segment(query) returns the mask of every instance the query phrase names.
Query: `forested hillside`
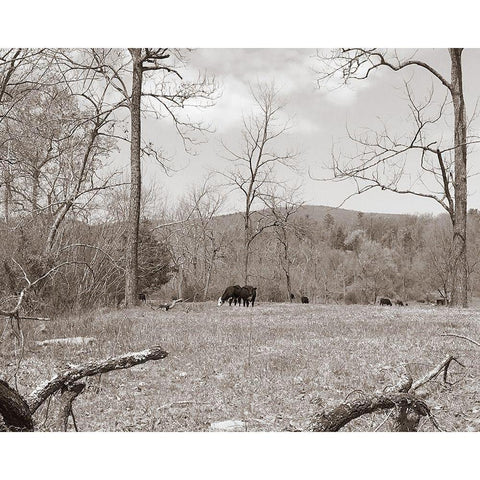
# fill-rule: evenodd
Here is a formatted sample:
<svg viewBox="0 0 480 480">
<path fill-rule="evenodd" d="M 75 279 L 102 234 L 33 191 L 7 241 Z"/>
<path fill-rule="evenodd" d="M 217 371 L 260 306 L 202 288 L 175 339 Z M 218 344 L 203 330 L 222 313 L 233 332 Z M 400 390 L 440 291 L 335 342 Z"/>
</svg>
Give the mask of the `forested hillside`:
<svg viewBox="0 0 480 480">
<path fill-rule="evenodd" d="M 291 288 L 295 296 L 306 295 L 317 302 L 373 303 L 379 295 L 398 299 L 426 301 L 449 296 L 451 285 L 451 228 L 447 216 L 417 215 L 388 215 L 317 206 L 303 206 L 290 218 L 289 223 L 267 227 L 255 241 L 252 263 L 252 281 L 259 289 L 259 299 L 266 301 L 287 301 L 289 297 L 287 286 L 287 274 L 290 278 Z M 175 267 L 170 283 L 162 289 L 165 293 L 198 299 L 211 299 L 219 296 L 227 285 L 241 283 L 242 229 L 242 214 L 214 217 L 208 224 L 193 220 L 184 224 L 159 229 L 158 233 L 164 242 L 175 239 L 169 246 L 172 262 Z M 475 294 L 480 286 L 477 272 L 479 212 L 472 209 L 469 214 L 469 226 L 471 246 L 469 253 L 470 281 L 470 294 Z M 269 212 L 256 213 L 256 225 L 264 225 Z"/>
</svg>

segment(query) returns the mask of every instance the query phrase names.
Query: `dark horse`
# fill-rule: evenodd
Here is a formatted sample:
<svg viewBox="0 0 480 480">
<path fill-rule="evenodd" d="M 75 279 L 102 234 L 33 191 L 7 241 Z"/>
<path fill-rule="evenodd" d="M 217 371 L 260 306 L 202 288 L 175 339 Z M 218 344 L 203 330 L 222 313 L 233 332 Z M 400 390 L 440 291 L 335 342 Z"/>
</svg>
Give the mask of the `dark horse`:
<svg viewBox="0 0 480 480">
<path fill-rule="evenodd" d="M 226 288 L 223 294 L 218 300 L 218 306 L 221 306 L 224 302 L 229 301 L 229 305 L 231 306 L 233 300 L 235 305 L 237 304 L 237 301 L 240 305 L 240 295 L 242 288 L 238 285 L 233 285 L 235 286 L 230 286 Z"/>
<path fill-rule="evenodd" d="M 256 287 L 248 286 L 249 285 L 242 287 L 240 292 L 239 299 L 239 303 L 242 299 L 243 301 L 243 305 L 244 307 L 248 307 L 250 303 L 253 308 L 256 297 L 256 292 L 257 288 Z"/>
</svg>

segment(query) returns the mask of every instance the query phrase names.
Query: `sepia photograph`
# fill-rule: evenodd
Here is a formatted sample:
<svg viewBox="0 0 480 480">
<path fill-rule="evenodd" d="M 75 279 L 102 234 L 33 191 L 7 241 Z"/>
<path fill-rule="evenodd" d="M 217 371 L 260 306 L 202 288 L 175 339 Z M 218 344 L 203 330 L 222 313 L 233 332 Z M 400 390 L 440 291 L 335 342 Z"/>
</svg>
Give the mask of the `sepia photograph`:
<svg viewBox="0 0 480 480">
<path fill-rule="evenodd" d="M 391 439 L 403 432 L 429 432 L 436 440 L 441 432 L 480 432 L 480 105 L 480 48 L 470 47 L 341 47 L 328 41 L 302 46 L 197 43 L 160 48 L 132 41 L 138 47 L 71 45 L 58 37 L 57 46 L 0 46 L 0 438 L 22 440 L 15 432 L 60 433 L 60 440 L 95 432 L 123 433 L 120 442 L 133 442 L 134 433 L 204 433 L 205 437 L 185 436 L 185 445 L 216 437 L 222 444 L 242 437 L 260 449 L 269 441 L 255 433 L 275 433 L 277 439 L 307 436 L 313 442 L 331 432 L 354 448 L 364 434 Z"/>
</svg>

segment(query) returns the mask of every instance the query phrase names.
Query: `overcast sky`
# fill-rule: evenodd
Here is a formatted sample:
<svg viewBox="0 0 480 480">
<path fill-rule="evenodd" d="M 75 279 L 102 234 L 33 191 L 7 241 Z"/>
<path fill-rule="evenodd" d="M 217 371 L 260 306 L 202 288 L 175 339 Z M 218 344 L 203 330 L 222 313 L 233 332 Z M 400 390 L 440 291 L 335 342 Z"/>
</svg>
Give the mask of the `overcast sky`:
<svg viewBox="0 0 480 480">
<path fill-rule="evenodd" d="M 307 204 L 339 206 L 355 189 L 352 183 L 321 182 L 311 179 L 308 173 L 316 177 L 327 177 L 332 173 L 322 167 L 331 160 L 332 144 L 346 152 L 352 146 L 345 129 L 355 132 L 363 128 L 376 129 L 384 121 L 395 135 L 402 135 L 411 129 L 407 121 L 408 113 L 403 84 L 404 79 L 410 80 L 413 89 L 421 97 L 432 84 L 441 98 L 446 92 L 431 75 L 413 67 L 399 74 L 385 70 L 379 71 L 369 79 L 356 82 L 350 86 L 333 90 L 317 85 L 317 72 L 321 66 L 315 56 L 316 50 L 300 49 L 199 49 L 192 52 L 190 59 L 190 68 L 215 75 L 220 87 L 220 96 L 213 107 L 190 114 L 195 118 L 201 118 L 214 127 L 214 133 L 206 135 L 204 143 L 196 146 L 196 156 L 186 154 L 168 119 L 156 120 L 146 118 L 142 126 L 146 137 L 163 147 L 172 160 L 172 167 L 180 170 L 167 177 L 161 168 L 148 159 L 144 163 L 145 183 L 152 183 L 171 198 L 179 197 L 193 184 L 200 181 L 209 171 L 226 169 L 230 166 L 225 159 L 221 141 L 233 147 L 240 145 L 242 115 L 248 115 L 252 110 L 251 84 L 274 81 L 286 103 L 286 112 L 292 120 L 292 126 L 283 144 L 299 151 L 298 162 L 303 166 L 301 174 L 290 174 L 290 180 L 303 183 L 303 197 Z M 342 207 L 363 211 L 401 213 L 442 212 L 441 207 L 432 200 L 398 195 L 375 189 L 347 201 Z M 464 51 L 464 79 L 467 98 L 467 114 L 471 114 L 479 94 L 480 62 L 479 50 Z M 418 55 L 431 63 L 449 79 L 449 56 L 445 49 L 419 51 Z M 472 177 L 469 186 L 469 208 L 480 208 L 480 177 Z M 242 206 L 237 195 L 231 194 L 226 207 L 228 211 L 240 210 Z M 449 119 L 438 130 L 439 139 L 451 131 Z M 478 152 L 472 151 L 468 163 L 473 166 L 478 160 Z M 119 160 L 127 162 L 126 152 L 122 151 Z"/>
</svg>

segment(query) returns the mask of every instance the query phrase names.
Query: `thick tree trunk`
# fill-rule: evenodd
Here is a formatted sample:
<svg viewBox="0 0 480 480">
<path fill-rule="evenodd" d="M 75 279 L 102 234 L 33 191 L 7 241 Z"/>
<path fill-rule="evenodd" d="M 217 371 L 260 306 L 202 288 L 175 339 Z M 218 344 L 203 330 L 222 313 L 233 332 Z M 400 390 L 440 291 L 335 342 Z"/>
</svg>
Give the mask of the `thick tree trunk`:
<svg viewBox="0 0 480 480">
<path fill-rule="evenodd" d="M 407 408 L 414 411 L 418 416 L 430 416 L 430 410 L 424 401 L 414 395 L 406 393 L 390 393 L 381 395 L 366 396 L 361 399 L 347 402 L 340 405 L 329 412 L 323 412 L 315 416 L 311 425 L 310 430 L 317 432 L 334 432 L 339 430 L 349 422 L 365 414 L 369 414 L 379 410 L 397 408 Z M 402 425 L 397 431 L 412 431 L 407 428 L 407 425 Z"/>
<path fill-rule="evenodd" d="M 130 155 L 131 169 L 130 199 L 127 229 L 126 263 L 125 286 L 125 302 L 127 307 L 138 304 L 138 244 L 140 213 L 141 187 L 141 166 L 140 159 L 141 137 L 141 108 L 142 76 L 141 49 L 129 49 L 132 59 L 133 70 L 132 83 L 132 92 L 130 102 L 131 132 L 131 151 Z"/>
<path fill-rule="evenodd" d="M 27 404 L 23 398 L 5 382 L 0 380 L 0 417 L 3 417 L 3 421 L 6 427 L 11 431 L 33 431 L 34 427 L 33 424 L 32 415 Z"/>
<path fill-rule="evenodd" d="M 454 157 L 455 165 L 455 216 L 453 224 L 453 288 L 451 305 L 468 307 L 468 279 L 467 254 L 467 153 L 466 111 L 463 92 L 462 67 L 461 59 L 462 49 L 453 48 L 449 50 L 451 61 L 451 89 L 454 111 L 454 135 L 455 153 Z"/>
</svg>

